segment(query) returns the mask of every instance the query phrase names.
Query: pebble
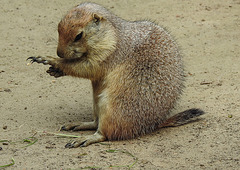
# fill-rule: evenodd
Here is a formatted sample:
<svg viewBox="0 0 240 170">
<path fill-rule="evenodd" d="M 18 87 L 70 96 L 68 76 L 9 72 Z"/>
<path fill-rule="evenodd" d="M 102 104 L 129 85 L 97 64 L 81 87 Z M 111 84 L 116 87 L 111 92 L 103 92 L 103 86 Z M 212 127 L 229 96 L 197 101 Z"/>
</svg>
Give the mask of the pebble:
<svg viewBox="0 0 240 170">
<path fill-rule="evenodd" d="M 11 92 L 11 90 L 9 89 L 4 89 L 5 92 Z"/>
</svg>

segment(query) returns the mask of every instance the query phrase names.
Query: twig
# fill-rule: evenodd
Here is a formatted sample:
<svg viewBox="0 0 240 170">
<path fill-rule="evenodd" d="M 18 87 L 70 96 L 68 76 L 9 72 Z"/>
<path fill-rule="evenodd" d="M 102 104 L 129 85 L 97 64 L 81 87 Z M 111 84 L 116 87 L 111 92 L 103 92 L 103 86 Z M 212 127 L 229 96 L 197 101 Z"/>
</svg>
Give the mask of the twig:
<svg viewBox="0 0 240 170">
<path fill-rule="evenodd" d="M 63 134 L 55 133 L 45 132 L 45 133 L 57 136 L 62 137 L 76 138 L 78 138 L 82 136 L 71 135 Z"/>
</svg>

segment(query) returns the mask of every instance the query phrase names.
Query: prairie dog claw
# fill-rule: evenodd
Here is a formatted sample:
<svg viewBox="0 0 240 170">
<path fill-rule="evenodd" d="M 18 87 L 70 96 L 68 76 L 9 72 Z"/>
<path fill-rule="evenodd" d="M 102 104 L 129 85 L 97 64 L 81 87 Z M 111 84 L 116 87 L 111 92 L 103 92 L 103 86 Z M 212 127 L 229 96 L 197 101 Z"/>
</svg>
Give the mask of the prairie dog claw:
<svg viewBox="0 0 240 170">
<path fill-rule="evenodd" d="M 35 63 L 33 62 L 39 63 L 43 63 L 45 65 L 49 64 L 49 61 L 44 59 L 40 56 L 36 57 L 32 56 L 32 57 L 27 58 L 27 60 L 31 60 L 31 63 Z"/>
<path fill-rule="evenodd" d="M 65 148 L 72 148 L 81 147 L 85 147 L 91 144 L 101 142 L 105 140 L 105 138 L 102 134 L 97 131 L 96 133 L 92 135 L 84 136 L 77 138 L 77 140 L 75 141 L 70 142 L 65 145 Z"/>
<path fill-rule="evenodd" d="M 49 56 L 43 57 L 39 56 L 35 57 L 36 56 L 30 56 L 32 57 L 28 57 L 27 60 L 32 60 L 29 62 L 34 63 L 34 62 L 38 63 L 41 63 L 45 65 L 50 65 L 50 67 L 46 72 L 50 75 L 55 77 L 56 78 L 67 75 L 61 70 L 57 67 L 57 62 L 56 58 Z"/>
</svg>

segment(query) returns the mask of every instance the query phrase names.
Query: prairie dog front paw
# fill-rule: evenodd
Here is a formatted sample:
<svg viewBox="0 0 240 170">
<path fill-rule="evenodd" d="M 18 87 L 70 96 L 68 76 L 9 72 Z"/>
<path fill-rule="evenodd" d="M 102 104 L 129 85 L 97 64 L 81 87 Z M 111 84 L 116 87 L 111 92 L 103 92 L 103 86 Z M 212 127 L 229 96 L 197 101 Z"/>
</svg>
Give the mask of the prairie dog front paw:
<svg viewBox="0 0 240 170">
<path fill-rule="evenodd" d="M 61 77 L 66 75 L 67 74 L 63 73 L 64 72 L 60 70 L 60 69 L 52 67 L 50 67 L 46 72 L 50 75 L 55 77 L 56 78 Z"/>
<path fill-rule="evenodd" d="M 56 67 L 56 61 L 55 63 L 56 58 L 50 56 L 44 57 L 40 56 L 34 57 L 36 56 L 30 56 L 32 57 L 28 57 L 27 60 L 32 60 L 29 62 L 33 63 L 36 62 L 37 63 L 41 63 L 45 65 L 51 65 L 55 67 Z"/>
</svg>

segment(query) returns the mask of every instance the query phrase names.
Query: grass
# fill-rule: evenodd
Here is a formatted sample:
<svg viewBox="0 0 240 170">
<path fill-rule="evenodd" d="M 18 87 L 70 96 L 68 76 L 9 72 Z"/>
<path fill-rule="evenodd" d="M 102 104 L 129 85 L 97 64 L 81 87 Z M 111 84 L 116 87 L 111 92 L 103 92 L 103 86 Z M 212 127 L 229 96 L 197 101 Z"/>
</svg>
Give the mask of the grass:
<svg viewBox="0 0 240 170">
<path fill-rule="evenodd" d="M 22 147 L 27 147 L 32 145 L 38 141 L 38 139 L 36 137 L 32 136 L 33 137 L 29 137 L 24 139 L 20 141 L 14 142 L 12 142 L 8 140 L 0 140 L 0 143 L 7 143 L 14 144 L 19 142 L 23 143 L 27 143 L 25 142 L 29 143 L 25 146 Z M 14 158 L 12 158 L 12 162 L 10 164 L 2 165 L 1 164 L 0 168 L 3 168 L 11 166 L 15 164 L 15 162 Z"/>
<path fill-rule="evenodd" d="M 8 167 L 14 165 L 15 163 L 15 161 L 13 157 L 12 160 L 11 158 L 12 163 L 0 166 L 0 168 Z"/>
<path fill-rule="evenodd" d="M 12 144 L 21 143 L 19 142 L 24 143 L 29 143 L 26 145 L 22 147 L 27 147 L 32 145 L 36 143 L 38 140 L 36 137 L 32 136 L 33 137 L 30 137 L 23 139 L 20 141 L 13 142 L 8 140 L 0 140 L 0 143 L 8 143 Z"/>
<path fill-rule="evenodd" d="M 35 137 L 30 137 L 23 139 L 23 142 L 28 143 L 26 146 L 23 147 L 27 147 L 30 146 L 34 144 L 39 140 Z"/>
<path fill-rule="evenodd" d="M 8 140 L 0 140 L 0 143 L 9 142 Z"/>
<path fill-rule="evenodd" d="M 104 145 L 108 145 L 109 147 L 109 149 L 107 150 L 105 150 L 105 152 L 110 154 L 115 153 L 120 153 L 125 154 L 129 156 L 134 160 L 133 163 L 126 165 L 111 165 L 107 167 L 96 167 L 98 166 L 93 167 L 87 166 L 80 169 L 91 169 L 108 168 L 117 168 L 124 167 L 130 169 L 138 162 L 138 158 L 128 151 L 124 150 L 112 149 L 110 149 L 110 145 L 112 144 L 106 143 L 100 143 L 98 144 Z M 26 143 L 28 144 L 22 147 L 23 148 L 28 147 L 34 144 L 39 140 L 35 137 L 36 133 L 30 137 L 22 139 L 21 141 L 12 142 L 8 140 L 0 140 L 0 143 L 6 143 L 15 144 L 20 142 L 22 143 Z M 69 138 L 78 138 L 82 136 L 71 135 L 63 134 L 56 133 L 44 132 L 46 134 L 53 135 L 58 137 Z M 14 157 L 13 159 L 12 157 L 12 162 L 8 164 L 0 166 L 0 168 L 4 167 L 8 167 L 14 165 L 15 163 Z M 79 156 L 84 156 L 88 154 L 86 153 L 85 153 Z"/>
<path fill-rule="evenodd" d="M 106 166 L 105 168 L 122 167 L 128 167 L 126 168 L 130 169 L 138 162 L 138 158 L 134 156 L 134 155 L 129 152 L 125 150 L 118 150 L 110 149 L 105 151 L 108 153 L 117 153 L 117 152 L 129 155 L 130 156 L 134 159 L 134 162 L 132 164 L 128 165 L 111 165 L 107 167 Z M 57 136 L 59 137 L 70 138 L 78 138 L 82 136 L 71 135 L 55 133 L 48 132 L 44 132 L 44 133 Z M 80 169 L 89 169 L 104 168 L 104 167 L 99 167 L 95 166 L 95 167 L 88 166 Z M 106 145 L 110 146 L 112 144 L 106 143 L 99 142 L 101 143 L 98 143 L 102 145 Z M 86 155 L 85 153 L 84 155 Z"/>
<path fill-rule="evenodd" d="M 33 137 L 29 137 L 24 139 L 20 141 L 12 142 L 8 140 L 0 140 L 0 143 L 8 143 L 13 144 L 21 142 L 22 143 L 29 143 L 26 145 L 22 147 L 28 147 L 36 143 L 38 140 L 36 137 L 32 136 Z M 14 165 L 15 163 L 15 161 L 13 157 L 11 160 L 12 162 L 8 164 L 4 165 L 1 165 L 0 168 L 8 167 Z"/>
</svg>

